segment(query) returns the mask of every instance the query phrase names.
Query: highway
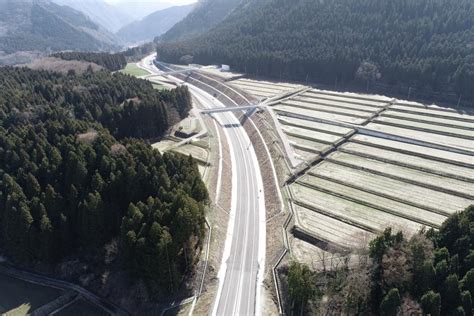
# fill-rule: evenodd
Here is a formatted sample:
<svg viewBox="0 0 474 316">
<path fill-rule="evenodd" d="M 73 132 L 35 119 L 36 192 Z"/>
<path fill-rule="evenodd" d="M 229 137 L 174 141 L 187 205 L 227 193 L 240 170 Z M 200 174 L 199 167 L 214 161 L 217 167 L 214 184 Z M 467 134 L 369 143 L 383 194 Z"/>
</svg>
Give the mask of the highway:
<svg viewBox="0 0 474 316">
<path fill-rule="evenodd" d="M 260 269 L 264 269 L 265 251 L 265 208 L 263 182 L 255 150 L 247 134 L 234 113 L 225 112 L 212 114 L 223 130 L 229 144 L 232 164 L 232 199 L 226 239 L 222 262 L 219 272 L 219 284 L 212 310 L 212 315 L 255 315 L 261 314 L 261 293 L 262 273 Z M 208 108 L 220 108 L 225 106 L 211 95 L 192 85 L 187 84 L 193 96 Z M 151 62 L 155 55 L 151 55 L 142 60 L 138 65 L 155 74 L 161 73 Z"/>
</svg>

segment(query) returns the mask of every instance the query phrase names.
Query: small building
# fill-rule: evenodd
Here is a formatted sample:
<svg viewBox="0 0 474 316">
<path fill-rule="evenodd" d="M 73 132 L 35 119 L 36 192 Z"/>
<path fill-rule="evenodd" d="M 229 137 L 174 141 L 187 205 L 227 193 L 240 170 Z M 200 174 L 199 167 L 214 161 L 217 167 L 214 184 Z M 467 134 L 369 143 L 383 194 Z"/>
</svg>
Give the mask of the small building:
<svg viewBox="0 0 474 316">
<path fill-rule="evenodd" d="M 197 119 L 193 117 L 188 117 L 180 122 L 178 126 L 175 127 L 175 130 L 174 135 L 177 137 L 185 139 L 193 136 L 199 133 L 199 123 Z"/>
<path fill-rule="evenodd" d="M 221 72 L 229 72 L 230 70 L 230 66 L 228 65 L 222 64 L 221 68 Z"/>
</svg>

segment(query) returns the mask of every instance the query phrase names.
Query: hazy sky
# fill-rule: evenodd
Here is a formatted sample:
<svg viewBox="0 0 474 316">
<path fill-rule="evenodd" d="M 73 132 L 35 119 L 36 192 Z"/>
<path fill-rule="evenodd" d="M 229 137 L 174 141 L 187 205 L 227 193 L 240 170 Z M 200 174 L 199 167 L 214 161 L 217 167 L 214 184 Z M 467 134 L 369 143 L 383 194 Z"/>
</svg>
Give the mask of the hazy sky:
<svg viewBox="0 0 474 316">
<path fill-rule="evenodd" d="M 154 3 L 169 3 L 175 5 L 181 5 L 193 3 L 197 1 L 198 0 L 106 0 L 106 2 L 113 4 L 126 2 L 131 3 L 137 2 L 141 3 L 145 2 Z"/>
<path fill-rule="evenodd" d="M 179 5 L 185 5 L 194 3 L 198 0 L 104 0 L 109 3 L 116 6 L 124 12 L 134 19 L 140 19 L 155 11 L 164 9 L 168 7 Z"/>
</svg>

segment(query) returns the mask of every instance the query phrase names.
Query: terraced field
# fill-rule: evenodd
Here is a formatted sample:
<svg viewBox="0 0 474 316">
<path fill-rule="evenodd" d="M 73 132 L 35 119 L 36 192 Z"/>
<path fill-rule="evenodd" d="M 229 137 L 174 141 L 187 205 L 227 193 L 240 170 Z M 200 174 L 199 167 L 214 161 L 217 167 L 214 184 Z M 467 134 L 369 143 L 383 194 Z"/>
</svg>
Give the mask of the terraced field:
<svg viewBox="0 0 474 316">
<path fill-rule="evenodd" d="M 433 174 L 437 174 L 456 179 L 463 179 L 472 182 L 474 181 L 474 168 L 470 168 L 465 166 L 455 164 L 455 161 L 451 162 L 447 162 L 440 160 L 434 160 L 421 156 L 417 156 L 413 154 L 404 153 L 402 150 L 396 151 L 389 149 L 380 148 L 356 142 L 350 142 L 342 145 L 339 149 L 339 151 L 368 158 L 408 167 L 414 169 L 426 171 Z"/>
<path fill-rule="evenodd" d="M 443 161 L 449 164 L 460 165 L 470 168 L 474 168 L 474 163 L 472 155 L 468 155 L 450 151 L 434 148 L 427 146 L 421 146 L 414 144 L 408 143 L 377 137 L 373 137 L 365 135 L 356 135 L 351 138 L 351 141 L 377 148 L 381 148 L 398 153 L 404 153 L 418 157 L 424 157 L 436 161 Z"/>
<path fill-rule="evenodd" d="M 323 154 L 333 149 L 352 135 L 355 131 L 356 126 L 367 124 L 371 119 L 390 105 L 391 100 L 383 97 L 372 97 L 349 94 L 339 94 L 330 92 L 313 90 L 308 91 L 285 100 L 271 107 L 272 111 L 274 111 L 282 129 L 286 135 L 293 150 L 294 158 L 304 161 L 313 161 Z M 315 142 L 314 145 L 308 141 Z"/>
<path fill-rule="evenodd" d="M 474 114 L 436 106 L 430 106 L 379 96 L 301 89 L 301 92 L 286 97 L 268 107 L 283 139 L 291 150 L 286 153 L 301 164 L 292 166 L 299 176 L 290 184 L 291 202 L 295 217 L 292 245 L 297 248 L 293 252 L 296 259 L 308 263 L 327 246 L 333 252 L 343 249 L 354 249 L 388 227 L 399 229 L 408 234 L 415 233 L 424 227 L 438 229 L 449 215 L 459 211 L 474 203 Z M 291 84 L 263 82 L 245 79 L 231 81 L 238 88 L 261 98 L 267 98 L 298 87 Z"/>
<path fill-rule="evenodd" d="M 284 83 L 276 83 L 264 81 L 259 81 L 247 79 L 238 79 L 230 82 L 233 86 L 242 90 L 260 99 L 271 97 L 303 87 L 304 86 L 294 84 Z"/>
<path fill-rule="evenodd" d="M 424 227 L 438 228 L 448 216 L 474 203 L 474 115 L 449 109 L 396 100 L 384 97 L 331 92 L 313 89 L 287 98 L 271 106 L 282 132 L 293 151 L 294 157 L 303 162 L 316 162 L 314 166 L 308 169 L 290 185 L 295 220 L 293 244 L 299 249 L 294 252 L 298 260 L 307 261 L 307 255 L 300 248 L 317 253 L 319 242 L 339 248 L 352 249 L 361 243 L 361 236 L 370 239 L 385 228 L 391 226 L 410 234 Z M 261 97 L 267 97 L 281 93 L 288 85 L 239 79 L 233 82 L 235 86 Z"/>
<path fill-rule="evenodd" d="M 355 202 L 349 199 L 345 199 L 327 192 L 316 190 L 312 187 L 300 184 L 295 182 L 292 187 L 295 204 L 302 206 L 317 213 L 321 213 L 329 217 L 336 219 L 341 222 L 355 226 L 369 232 L 377 233 L 382 231 L 387 227 L 397 227 L 408 232 L 413 232 L 419 230 L 423 225 L 393 214 L 385 212 L 370 206 Z"/>
<path fill-rule="evenodd" d="M 455 135 L 451 136 L 444 135 L 440 133 L 435 133 L 432 131 L 424 129 L 416 129 L 412 127 L 408 126 L 402 127 L 389 125 L 381 123 L 377 121 L 366 126 L 376 131 L 377 131 L 396 136 L 404 137 L 433 144 L 437 144 L 445 146 L 452 147 L 464 150 L 474 151 L 474 139 L 466 139 Z"/>
<path fill-rule="evenodd" d="M 367 238 L 371 238 L 374 236 L 372 233 L 351 224 L 346 223 L 320 212 L 316 212 L 313 210 L 300 205 L 295 205 L 296 215 L 297 213 L 295 228 L 301 231 L 305 234 L 309 233 L 317 235 L 319 240 L 334 245 L 341 245 L 345 247 L 352 248 L 357 247 L 359 241 Z"/>
<path fill-rule="evenodd" d="M 371 207 L 379 209 L 385 212 L 394 214 L 398 216 L 412 220 L 424 225 L 437 228 L 446 218 L 446 216 L 439 214 L 428 209 L 414 206 L 372 193 L 359 188 L 350 187 L 327 179 L 316 177 L 311 174 L 307 174 L 297 181 L 313 189 L 331 194 L 360 204 L 364 204 Z"/>
<path fill-rule="evenodd" d="M 424 226 L 438 228 L 448 216 L 474 203 L 474 186 L 473 169 L 462 165 L 450 164 L 444 161 L 373 147 L 349 141 L 328 156 L 291 185 L 296 216 L 295 229 L 315 239 L 342 247 L 350 248 L 359 241 L 353 235 L 352 230 L 378 233 L 388 226 L 395 227 L 409 233 L 414 233 Z"/>
</svg>

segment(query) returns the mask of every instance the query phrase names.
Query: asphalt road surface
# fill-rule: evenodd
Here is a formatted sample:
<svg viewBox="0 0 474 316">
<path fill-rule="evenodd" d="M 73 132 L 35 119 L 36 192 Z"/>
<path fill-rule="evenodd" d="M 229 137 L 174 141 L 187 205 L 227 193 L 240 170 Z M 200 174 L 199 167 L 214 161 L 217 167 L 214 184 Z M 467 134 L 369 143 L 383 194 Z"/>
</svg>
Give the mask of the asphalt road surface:
<svg viewBox="0 0 474 316">
<path fill-rule="evenodd" d="M 212 114 L 226 134 L 231 152 L 232 166 L 232 205 L 223 260 L 219 275 L 219 287 L 212 311 L 212 315 L 255 315 L 259 310 L 260 283 L 258 279 L 260 264 L 263 269 L 264 251 L 261 238 L 264 238 L 264 207 L 263 183 L 254 148 L 246 132 L 234 114 L 225 112 Z M 191 93 L 209 108 L 222 107 L 224 106 L 211 95 L 189 84 Z M 139 64 L 154 73 L 159 73 L 158 69 L 149 63 L 154 59 L 150 55 Z"/>
</svg>

